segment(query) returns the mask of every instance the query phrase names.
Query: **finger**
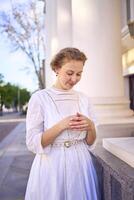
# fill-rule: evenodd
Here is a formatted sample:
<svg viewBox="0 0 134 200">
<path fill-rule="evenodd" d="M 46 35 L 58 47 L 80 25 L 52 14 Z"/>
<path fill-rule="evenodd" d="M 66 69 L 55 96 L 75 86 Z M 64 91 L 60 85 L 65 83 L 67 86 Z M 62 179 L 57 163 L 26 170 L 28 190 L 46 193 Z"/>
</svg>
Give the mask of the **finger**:
<svg viewBox="0 0 134 200">
<path fill-rule="evenodd" d="M 76 116 L 72 118 L 71 121 L 80 121 L 84 119 L 83 117 L 78 117 Z"/>
<path fill-rule="evenodd" d="M 83 124 L 81 125 L 75 125 L 71 126 L 72 130 L 73 128 L 77 129 L 86 128 L 90 126 L 87 124 Z"/>
<path fill-rule="evenodd" d="M 79 117 L 83 115 L 77 112 L 76 116 L 77 114 L 77 117 Z"/>
<path fill-rule="evenodd" d="M 75 131 L 87 131 L 87 128 L 84 128 L 78 129 L 75 128 L 70 130 Z"/>
<path fill-rule="evenodd" d="M 87 124 L 87 121 L 85 120 L 81 120 L 83 121 L 73 121 L 68 124 L 71 126 L 77 126 Z"/>
</svg>

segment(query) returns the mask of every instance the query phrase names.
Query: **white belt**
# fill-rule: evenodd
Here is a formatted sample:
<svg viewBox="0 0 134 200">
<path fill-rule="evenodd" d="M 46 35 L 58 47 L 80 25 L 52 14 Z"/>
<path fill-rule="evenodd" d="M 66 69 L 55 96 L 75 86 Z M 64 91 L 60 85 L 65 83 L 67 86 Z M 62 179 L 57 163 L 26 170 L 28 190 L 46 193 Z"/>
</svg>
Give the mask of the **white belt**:
<svg viewBox="0 0 134 200">
<path fill-rule="evenodd" d="M 70 146 L 78 144 L 82 142 L 85 142 L 85 139 L 81 139 L 79 140 L 69 140 L 61 142 L 54 142 L 52 145 L 52 147 L 64 147 L 69 148 Z"/>
</svg>

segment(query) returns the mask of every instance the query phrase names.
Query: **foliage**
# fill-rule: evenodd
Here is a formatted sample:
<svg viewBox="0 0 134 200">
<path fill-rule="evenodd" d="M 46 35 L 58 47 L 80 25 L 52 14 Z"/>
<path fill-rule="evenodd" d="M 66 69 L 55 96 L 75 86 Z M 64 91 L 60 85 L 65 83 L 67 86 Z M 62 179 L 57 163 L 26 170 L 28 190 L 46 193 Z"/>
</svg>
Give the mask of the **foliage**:
<svg viewBox="0 0 134 200">
<path fill-rule="evenodd" d="M 19 91 L 20 95 L 20 98 L 19 96 L 20 100 L 20 105 L 21 107 L 26 104 L 29 100 L 30 96 L 30 93 L 25 89 L 20 89 L 20 93 Z"/>
<path fill-rule="evenodd" d="M 2 85 L 0 85 L 0 102 L 1 110 L 0 108 L 1 112 L 4 104 L 6 108 L 13 108 L 17 111 L 19 106 L 19 109 L 23 109 L 21 108 L 26 104 L 27 104 L 28 101 L 30 97 L 30 92 L 25 89 L 22 89 L 17 86 L 13 85 L 10 83 L 5 83 Z"/>
<path fill-rule="evenodd" d="M 3 82 L 4 76 L 0 73 L 0 86 Z"/>
<path fill-rule="evenodd" d="M 39 11 L 37 4 L 35 1 L 30 1 L 26 4 L 12 4 L 12 9 L 8 11 L 10 12 L 1 11 L 0 14 L 0 30 L 2 34 L 7 37 L 12 45 L 14 51 L 16 51 L 19 49 L 23 51 L 30 61 L 34 69 L 36 75 L 38 79 L 40 89 L 45 87 L 44 78 L 44 74 L 42 75 L 44 61 L 45 59 L 45 39 L 44 28 L 45 30 L 44 23 L 44 15 L 42 10 L 42 15 Z"/>
</svg>

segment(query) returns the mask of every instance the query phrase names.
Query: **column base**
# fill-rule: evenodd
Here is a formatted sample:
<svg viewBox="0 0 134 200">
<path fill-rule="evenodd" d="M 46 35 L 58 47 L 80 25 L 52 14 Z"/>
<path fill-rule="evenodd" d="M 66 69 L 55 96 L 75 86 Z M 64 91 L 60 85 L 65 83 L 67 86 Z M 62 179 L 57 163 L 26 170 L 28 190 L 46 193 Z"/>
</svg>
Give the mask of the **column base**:
<svg viewBox="0 0 134 200">
<path fill-rule="evenodd" d="M 130 101 L 125 97 L 94 97 L 96 98 L 91 98 L 92 102 L 94 105 L 95 112 L 99 123 L 101 124 L 114 123 L 126 122 L 126 120 L 130 122 L 130 121 L 134 122 L 134 112 L 129 107 Z"/>
<path fill-rule="evenodd" d="M 91 100 L 95 107 L 94 107 L 96 114 L 98 122 L 97 135 L 96 145 L 98 143 L 102 143 L 102 139 L 104 138 L 123 137 L 129 137 L 134 136 L 134 113 L 129 107 L 129 100 L 128 100 L 124 97 L 120 97 L 116 98 L 110 97 L 112 98 L 92 98 Z"/>
</svg>

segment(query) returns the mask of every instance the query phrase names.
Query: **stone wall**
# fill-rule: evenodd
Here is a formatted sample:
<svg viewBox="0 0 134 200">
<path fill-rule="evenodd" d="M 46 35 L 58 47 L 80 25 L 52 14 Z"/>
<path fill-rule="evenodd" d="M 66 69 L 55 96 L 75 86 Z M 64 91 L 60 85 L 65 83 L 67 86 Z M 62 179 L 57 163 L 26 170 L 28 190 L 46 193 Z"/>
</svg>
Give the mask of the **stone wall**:
<svg viewBox="0 0 134 200">
<path fill-rule="evenodd" d="M 131 167 L 124 162 L 113 155 L 107 151 L 100 145 L 98 145 L 95 149 L 91 151 L 91 152 L 93 159 L 94 164 L 96 168 L 97 173 L 99 182 L 100 193 L 101 195 L 101 200 L 134 200 L 134 168 Z"/>
</svg>

